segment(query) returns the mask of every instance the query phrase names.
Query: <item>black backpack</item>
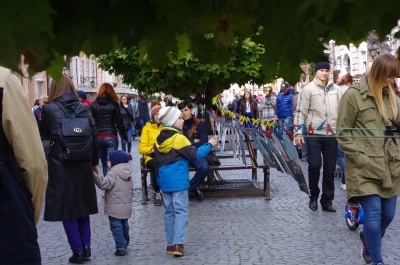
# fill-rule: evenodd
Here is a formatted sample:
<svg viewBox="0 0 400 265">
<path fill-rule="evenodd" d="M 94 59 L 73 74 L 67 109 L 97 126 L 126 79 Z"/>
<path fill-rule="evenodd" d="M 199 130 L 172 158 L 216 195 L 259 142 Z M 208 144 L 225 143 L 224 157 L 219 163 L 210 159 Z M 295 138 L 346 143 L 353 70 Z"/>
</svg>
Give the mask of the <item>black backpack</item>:
<svg viewBox="0 0 400 265">
<path fill-rule="evenodd" d="M 59 128 L 57 133 L 58 137 L 57 151 L 59 158 L 64 162 L 87 162 L 92 160 L 93 156 L 93 144 L 92 133 L 90 123 L 88 118 L 79 118 L 75 117 L 77 110 L 84 106 L 80 103 L 74 111 L 71 107 L 67 110 L 61 103 L 54 101 L 65 113 L 65 117 L 61 119 L 61 124 Z"/>
</svg>

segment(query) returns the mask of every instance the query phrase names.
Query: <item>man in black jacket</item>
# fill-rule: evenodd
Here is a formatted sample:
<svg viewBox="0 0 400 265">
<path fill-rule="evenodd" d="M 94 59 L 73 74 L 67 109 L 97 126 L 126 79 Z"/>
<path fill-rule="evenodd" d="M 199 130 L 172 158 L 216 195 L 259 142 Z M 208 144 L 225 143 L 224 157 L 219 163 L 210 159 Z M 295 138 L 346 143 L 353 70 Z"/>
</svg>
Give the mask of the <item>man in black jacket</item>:
<svg viewBox="0 0 400 265">
<path fill-rule="evenodd" d="M 141 130 L 150 119 L 149 114 L 149 108 L 148 103 L 143 94 L 142 94 L 140 95 L 139 96 L 139 101 L 137 102 L 138 114 L 138 120 L 140 124 L 140 128 Z"/>
<path fill-rule="evenodd" d="M 182 113 L 182 117 L 184 120 L 183 130 L 183 134 L 190 140 L 191 144 L 197 148 L 202 145 L 208 143 L 208 137 L 207 130 L 205 124 L 201 120 L 196 117 L 192 115 L 193 106 L 190 102 L 182 101 L 178 106 Z M 190 163 L 190 165 L 196 168 L 196 172 L 190 182 L 190 186 L 188 191 L 190 196 L 194 197 L 199 201 L 204 200 L 204 196 L 197 188 L 204 180 L 208 176 L 209 165 L 206 159 L 204 158 L 199 161 Z"/>
</svg>

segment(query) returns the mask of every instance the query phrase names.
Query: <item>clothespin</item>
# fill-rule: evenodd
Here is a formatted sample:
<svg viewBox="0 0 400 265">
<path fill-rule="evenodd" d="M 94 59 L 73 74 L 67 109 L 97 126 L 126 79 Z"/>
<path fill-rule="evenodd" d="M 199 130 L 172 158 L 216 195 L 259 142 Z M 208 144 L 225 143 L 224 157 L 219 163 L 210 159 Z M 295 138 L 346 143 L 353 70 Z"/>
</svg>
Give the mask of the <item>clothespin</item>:
<svg viewBox="0 0 400 265">
<path fill-rule="evenodd" d="M 329 131 L 332 135 L 335 135 L 335 133 L 332 128 L 330 124 L 328 122 L 326 129 L 326 137 L 328 134 Z"/>
<path fill-rule="evenodd" d="M 396 130 L 392 130 L 391 127 L 392 126 L 386 126 L 385 135 L 386 136 L 394 136 L 393 132 Z M 395 144 L 396 146 L 397 144 L 396 140 L 395 138 L 391 138 Z M 384 146 L 385 146 L 388 139 L 389 138 L 385 138 L 384 141 Z"/>
<path fill-rule="evenodd" d="M 293 141 L 294 128 L 294 124 L 292 122 L 291 125 L 291 131 L 289 132 L 284 125 L 283 128 L 282 126 L 283 131 L 287 134 L 290 140 Z"/>
<path fill-rule="evenodd" d="M 272 134 L 273 132 L 271 127 L 268 127 L 268 129 L 264 131 L 264 133 L 267 137 L 271 139 L 272 138 Z"/>
<path fill-rule="evenodd" d="M 307 136 L 311 133 L 312 134 L 314 134 L 314 131 L 312 127 L 312 124 L 310 124 L 308 125 Z"/>
</svg>

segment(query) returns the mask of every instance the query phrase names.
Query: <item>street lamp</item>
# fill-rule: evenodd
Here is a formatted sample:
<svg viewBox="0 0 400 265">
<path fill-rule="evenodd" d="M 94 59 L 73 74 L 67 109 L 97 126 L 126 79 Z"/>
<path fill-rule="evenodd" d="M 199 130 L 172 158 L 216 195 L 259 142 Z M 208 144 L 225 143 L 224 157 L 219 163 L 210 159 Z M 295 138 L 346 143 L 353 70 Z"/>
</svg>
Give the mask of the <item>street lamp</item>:
<svg viewBox="0 0 400 265">
<path fill-rule="evenodd" d="M 377 54 L 379 46 L 379 45 L 375 43 L 373 44 L 372 44 L 368 50 L 370 55 L 372 59 L 373 61 L 374 59 Z"/>
<path fill-rule="evenodd" d="M 93 80 L 89 82 L 91 83 L 90 84 L 93 89 L 95 86 L 95 81 Z"/>
</svg>

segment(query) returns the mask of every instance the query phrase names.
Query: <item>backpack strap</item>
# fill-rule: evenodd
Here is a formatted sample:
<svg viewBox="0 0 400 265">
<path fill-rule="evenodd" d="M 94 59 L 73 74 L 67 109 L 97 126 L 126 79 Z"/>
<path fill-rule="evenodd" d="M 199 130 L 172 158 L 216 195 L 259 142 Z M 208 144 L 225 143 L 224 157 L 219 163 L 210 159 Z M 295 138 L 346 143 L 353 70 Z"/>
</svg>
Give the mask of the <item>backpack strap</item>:
<svg viewBox="0 0 400 265">
<path fill-rule="evenodd" d="M 77 112 L 78 108 L 80 108 L 82 104 L 80 102 L 78 105 L 75 109 L 75 110 L 71 108 L 68 109 L 64 107 L 61 103 L 57 101 L 52 101 L 55 103 L 62 109 L 66 116 L 67 117 L 71 118 L 75 118 L 76 116 L 76 110 Z"/>
<path fill-rule="evenodd" d="M 194 124 L 192 126 L 190 131 L 188 135 L 188 137 L 190 140 L 193 134 L 196 130 L 197 128 L 200 124 L 201 120 L 196 117 L 193 117 L 194 120 Z"/>
</svg>

